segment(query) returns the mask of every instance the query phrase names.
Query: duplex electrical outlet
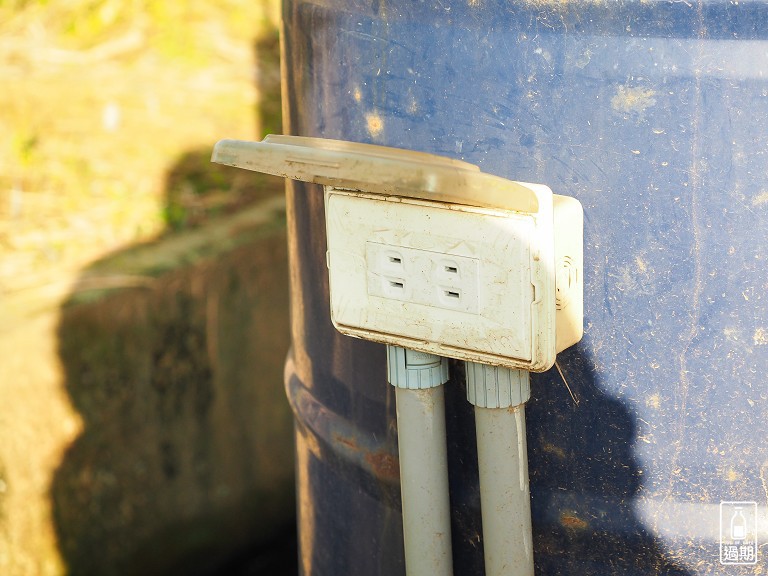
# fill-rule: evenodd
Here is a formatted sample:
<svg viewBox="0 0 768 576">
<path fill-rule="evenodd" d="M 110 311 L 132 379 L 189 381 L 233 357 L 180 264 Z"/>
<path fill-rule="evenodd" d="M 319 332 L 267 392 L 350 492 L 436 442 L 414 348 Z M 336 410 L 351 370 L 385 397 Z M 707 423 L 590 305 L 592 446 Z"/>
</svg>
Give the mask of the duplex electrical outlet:
<svg viewBox="0 0 768 576">
<path fill-rule="evenodd" d="M 449 255 L 438 252 L 367 241 L 365 247 L 368 295 L 439 308 L 475 314 L 479 313 L 478 279 L 479 259 L 455 254 Z"/>
<path fill-rule="evenodd" d="M 221 140 L 213 151 L 216 162 L 324 185 L 331 316 L 335 328 L 347 335 L 469 361 L 541 372 L 552 366 L 557 352 L 577 342 L 583 334 L 583 209 L 576 199 L 554 195 L 547 186 L 514 182 L 481 172 L 476 166 L 443 157 L 385 147 L 304 137 L 270 136 L 260 143 Z"/>
</svg>

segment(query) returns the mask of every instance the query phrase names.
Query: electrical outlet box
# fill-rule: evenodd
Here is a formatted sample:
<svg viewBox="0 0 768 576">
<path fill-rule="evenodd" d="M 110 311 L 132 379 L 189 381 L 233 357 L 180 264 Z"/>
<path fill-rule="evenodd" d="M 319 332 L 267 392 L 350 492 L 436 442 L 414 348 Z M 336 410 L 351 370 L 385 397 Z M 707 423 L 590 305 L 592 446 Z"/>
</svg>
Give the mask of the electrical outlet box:
<svg viewBox="0 0 768 576">
<path fill-rule="evenodd" d="M 552 367 L 557 352 L 580 340 L 583 330 L 583 211 L 577 199 L 554 195 L 547 186 L 514 182 L 480 172 L 476 166 L 432 155 L 382 147 L 317 139 L 273 136 L 260 143 L 221 141 L 213 154 L 216 162 L 324 184 L 331 316 L 334 326 L 343 334 L 454 358 L 518 369 L 542 371 Z"/>
<path fill-rule="evenodd" d="M 537 233 L 537 221 L 532 215 L 466 206 L 350 192 L 328 186 L 325 197 L 332 321 L 340 333 L 443 355 L 490 364 L 511 363 L 529 369 L 547 369 L 555 360 L 555 310 L 553 245 Z"/>
</svg>

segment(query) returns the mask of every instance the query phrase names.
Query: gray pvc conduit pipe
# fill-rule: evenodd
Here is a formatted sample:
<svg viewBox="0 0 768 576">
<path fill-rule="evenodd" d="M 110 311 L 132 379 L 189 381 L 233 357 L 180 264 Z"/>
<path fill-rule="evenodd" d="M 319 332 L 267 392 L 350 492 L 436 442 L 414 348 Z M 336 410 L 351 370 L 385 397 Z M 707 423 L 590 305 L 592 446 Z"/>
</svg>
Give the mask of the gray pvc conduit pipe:
<svg viewBox="0 0 768 576">
<path fill-rule="evenodd" d="M 487 576 L 533 576 L 534 570 L 525 417 L 525 403 L 530 397 L 529 372 L 488 366 L 466 362 L 468 399 L 475 407 L 484 554 Z"/>
<path fill-rule="evenodd" d="M 453 575 L 447 457 L 443 384 L 448 378 L 447 361 L 441 357 L 388 345 L 388 379 L 396 388 L 398 436 L 406 574 L 410 576 L 449 576 Z"/>
</svg>

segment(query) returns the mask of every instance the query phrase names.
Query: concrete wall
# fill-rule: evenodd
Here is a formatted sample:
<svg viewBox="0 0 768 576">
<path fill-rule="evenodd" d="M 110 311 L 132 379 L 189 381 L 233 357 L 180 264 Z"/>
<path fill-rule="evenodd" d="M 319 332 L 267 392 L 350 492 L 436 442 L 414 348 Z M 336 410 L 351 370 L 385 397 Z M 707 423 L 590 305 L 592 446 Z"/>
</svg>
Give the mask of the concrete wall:
<svg viewBox="0 0 768 576">
<path fill-rule="evenodd" d="M 294 521 L 292 418 L 282 387 L 282 367 L 289 343 L 284 200 L 279 196 L 225 220 L 110 256 L 73 279 L 68 290 L 43 287 L 37 296 L 17 295 L 0 304 L 0 574 L 7 576 L 46 575 L 111 575 L 191 573 L 242 547 L 265 541 Z"/>
</svg>

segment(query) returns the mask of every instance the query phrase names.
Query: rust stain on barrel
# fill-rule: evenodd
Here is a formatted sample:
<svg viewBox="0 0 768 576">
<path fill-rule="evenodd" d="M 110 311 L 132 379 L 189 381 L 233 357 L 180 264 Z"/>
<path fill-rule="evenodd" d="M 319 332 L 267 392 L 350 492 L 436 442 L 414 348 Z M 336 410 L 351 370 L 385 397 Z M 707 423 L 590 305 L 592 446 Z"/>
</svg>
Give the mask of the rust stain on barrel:
<svg viewBox="0 0 768 576">
<path fill-rule="evenodd" d="M 361 446 L 355 439 L 344 436 L 340 434 L 336 434 L 333 439 L 339 444 L 354 452 L 359 453 L 363 460 L 368 466 L 373 474 L 382 479 L 389 480 L 399 480 L 399 461 L 396 456 L 384 450 L 370 451 Z"/>
<path fill-rule="evenodd" d="M 588 528 L 589 524 L 585 521 L 570 513 L 563 513 L 560 517 L 560 522 L 562 526 L 569 529 L 580 530 L 584 530 Z"/>
<path fill-rule="evenodd" d="M 364 453 L 364 458 L 378 476 L 385 479 L 399 479 L 400 475 L 399 466 L 399 461 L 394 455 L 384 452 Z"/>
</svg>

